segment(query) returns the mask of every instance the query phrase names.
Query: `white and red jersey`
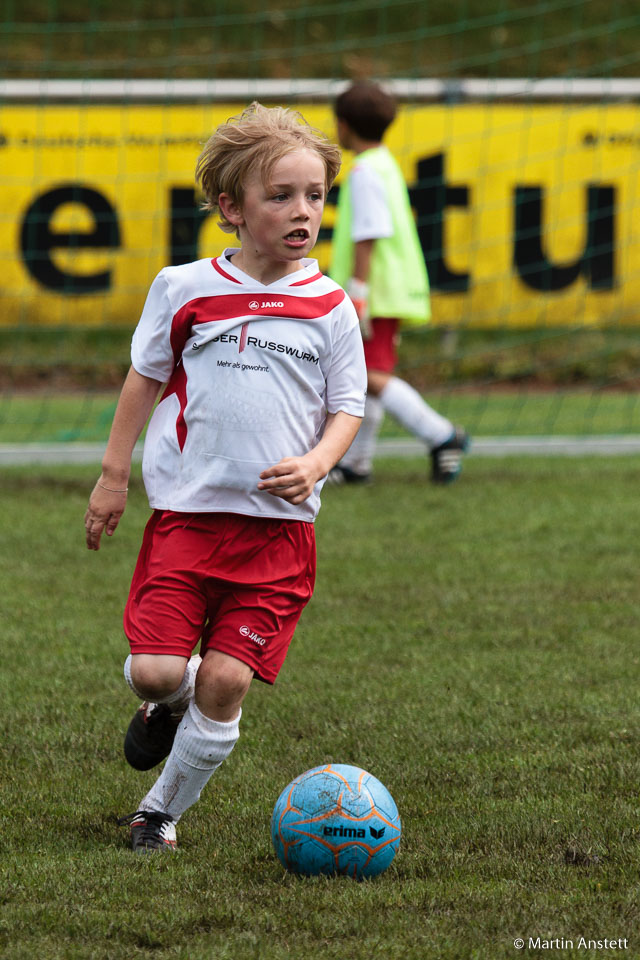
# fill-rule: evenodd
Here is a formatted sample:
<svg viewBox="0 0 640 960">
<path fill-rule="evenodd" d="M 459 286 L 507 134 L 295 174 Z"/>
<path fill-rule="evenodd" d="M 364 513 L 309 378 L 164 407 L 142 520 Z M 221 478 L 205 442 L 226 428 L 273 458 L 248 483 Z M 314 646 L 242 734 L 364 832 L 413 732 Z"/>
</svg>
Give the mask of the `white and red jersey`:
<svg viewBox="0 0 640 960">
<path fill-rule="evenodd" d="M 168 384 L 149 424 L 143 454 L 143 476 L 151 508 L 179 511 L 223 512 L 313 521 L 320 507 L 321 480 L 305 503 L 294 505 L 258 489 L 259 473 L 285 457 L 305 455 L 320 441 L 327 413 L 343 412 L 362 417 L 367 379 L 356 311 L 341 287 L 320 272 L 316 260 L 304 259 L 302 269 L 265 286 L 235 267 L 229 249 L 220 257 L 162 269 L 152 284 L 132 342 L 132 364 L 138 373 Z"/>
</svg>

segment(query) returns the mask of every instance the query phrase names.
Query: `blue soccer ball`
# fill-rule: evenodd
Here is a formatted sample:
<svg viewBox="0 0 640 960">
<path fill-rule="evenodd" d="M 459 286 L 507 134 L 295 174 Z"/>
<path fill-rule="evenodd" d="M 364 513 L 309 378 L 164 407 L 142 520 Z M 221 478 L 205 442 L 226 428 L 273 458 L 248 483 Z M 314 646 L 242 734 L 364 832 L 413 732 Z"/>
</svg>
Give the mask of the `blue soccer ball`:
<svg viewBox="0 0 640 960">
<path fill-rule="evenodd" d="M 397 854 L 401 833 L 401 822 L 395 802 L 386 787 L 372 775 L 357 766 L 330 764 L 311 769 L 297 777 L 283 790 L 274 807 L 271 822 L 272 841 L 278 858 L 286 869 L 303 875 L 338 874 L 359 878 L 376 876 L 387 868 Z"/>
</svg>

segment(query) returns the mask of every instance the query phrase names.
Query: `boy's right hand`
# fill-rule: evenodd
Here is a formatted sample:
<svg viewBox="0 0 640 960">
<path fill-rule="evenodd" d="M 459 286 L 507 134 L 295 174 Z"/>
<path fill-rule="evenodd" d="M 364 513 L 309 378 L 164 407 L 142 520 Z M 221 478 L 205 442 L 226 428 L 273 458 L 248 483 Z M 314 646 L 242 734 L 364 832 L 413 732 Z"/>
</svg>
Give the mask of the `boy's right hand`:
<svg viewBox="0 0 640 960">
<path fill-rule="evenodd" d="M 109 536 L 113 535 L 126 506 L 127 488 L 113 488 L 102 482 L 102 477 L 96 484 L 90 498 L 84 519 L 87 549 L 98 551 L 100 545 L 100 541 L 103 531 Z"/>
</svg>

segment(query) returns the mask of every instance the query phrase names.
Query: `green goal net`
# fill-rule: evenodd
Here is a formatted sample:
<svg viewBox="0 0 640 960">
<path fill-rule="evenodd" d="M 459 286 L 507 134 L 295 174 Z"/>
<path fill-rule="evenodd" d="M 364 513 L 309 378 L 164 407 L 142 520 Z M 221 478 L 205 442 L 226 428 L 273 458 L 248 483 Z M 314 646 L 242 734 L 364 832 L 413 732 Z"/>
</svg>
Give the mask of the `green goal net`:
<svg viewBox="0 0 640 960">
<path fill-rule="evenodd" d="M 636 400 L 640 352 L 640 164 L 640 11 L 635 0 L 548 0 L 526 4 L 510 0 L 405 0 L 356 0 L 320 3 L 282 2 L 275 8 L 252 2 L 181 2 L 27 0 L 2 4 L 0 95 L 0 444 L 104 442 L 129 356 L 129 342 L 149 285 L 162 266 L 219 253 L 229 240 L 200 209 L 192 178 L 196 156 L 213 127 L 252 100 L 294 105 L 315 125 L 333 133 L 332 101 L 346 81 L 365 76 L 384 82 L 399 96 L 400 110 L 387 138 L 408 182 L 432 286 L 432 324 L 402 338 L 400 370 L 438 408 L 479 438 L 640 435 L 640 405 Z M 335 206 L 331 195 L 316 252 L 322 268 L 327 266 Z"/>
</svg>

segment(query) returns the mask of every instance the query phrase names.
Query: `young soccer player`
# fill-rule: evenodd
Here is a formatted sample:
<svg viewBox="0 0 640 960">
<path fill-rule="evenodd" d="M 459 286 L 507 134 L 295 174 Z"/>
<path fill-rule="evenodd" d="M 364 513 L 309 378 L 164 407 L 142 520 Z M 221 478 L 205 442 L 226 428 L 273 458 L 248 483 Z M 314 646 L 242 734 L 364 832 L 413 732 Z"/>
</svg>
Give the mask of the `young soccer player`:
<svg viewBox="0 0 640 960">
<path fill-rule="evenodd" d="M 431 479 L 437 483 L 449 483 L 458 476 L 469 441 L 466 433 L 431 408 L 413 387 L 394 375 L 400 328 L 424 325 L 430 319 L 429 282 L 405 181 L 394 158 L 381 140 L 396 114 L 395 100 L 377 84 L 358 81 L 338 96 L 335 106 L 338 136 L 341 146 L 357 154 L 355 163 L 339 193 L 337 225 L 334 234 L 330 275 L 348 291 L 357 309 L 363 334 L 368 378 L 368 393 L 364 421 L 353 445 L 329 478 L 334 482 L 367 482 L 370 477 L 376 440 L 384 412 L 390 413 L 401 425 L 424 442 L 431 456 Z"/>
<path fill-rule="evenodd" d="M 85 518 L 87 548 L 98 550 L 102 533 L 112 536 L 124 511 L 132 451 L 164 382 L 166 386 L 149 424 L 143 455 L 143 477 L 153 513 L 146 528 L 123 619 L 131 651 L 125 665 L 126 682 L 142 702 L 125 736 L 125 755 L 131 766 L 146 771 L 168 757 L 159 778 L 128 818 L 135 852 L 175 849 L 177 824 L 238 739 L 242 702 L 254 677 L 273 684 L 281 667 L 301 612 L 313 592 L 315 569 L 314 525 L 324 479 L 352 442 L 363 415 L 366 375 L 357 314 L 342 288 L 319 272 L 317 261 L 306 257 L 316 242 L 326 195 L 340 167 L 340 151 L 295 112 L 254 104 L 216 130 L 198 159 L 196 174 L 209 208 L 219 213 L 221 229 L 238 236 L 242 245 L 217 257 L 162 270 L 152 284 L 132 344 L 132 364 L 117 407 L 99 479 L 91 495 Z M 199 641 L 201 656 L 191 656 Z"/>
</svg>

